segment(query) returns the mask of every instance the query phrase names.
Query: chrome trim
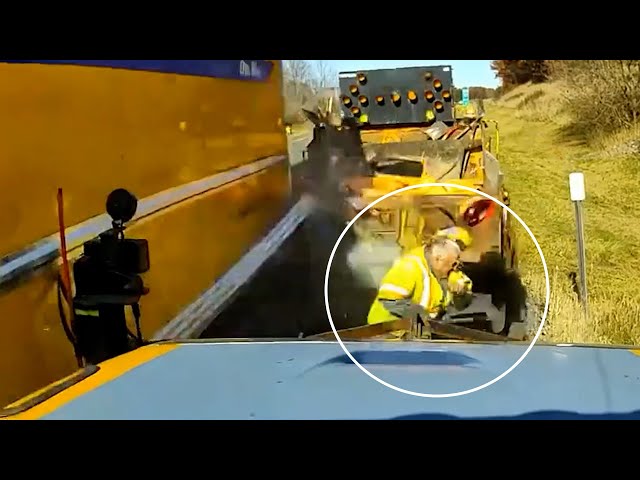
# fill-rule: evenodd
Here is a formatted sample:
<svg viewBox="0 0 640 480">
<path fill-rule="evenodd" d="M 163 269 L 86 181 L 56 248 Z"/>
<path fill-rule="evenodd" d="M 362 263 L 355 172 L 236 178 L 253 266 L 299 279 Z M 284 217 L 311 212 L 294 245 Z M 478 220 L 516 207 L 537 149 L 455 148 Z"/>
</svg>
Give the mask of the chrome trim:
<svg viewBox="0 0 640 480">
<path fill-rule="evenodd" d="M 288 159 L 286 155 L 270 157 L 220 173 L 186 184 L 163 191 L 143 199 L 139 200 L 137 213 L 132 221 L 139 220 L 160 210 L 195 196 L 258 172 Z M 59 235 L 56 233 L 42 239 L 20 251 L 11 253 L 0 259 L 0 287 L 17 278 L 49 263 L 58 258 L 59 244 Z M 111 228 L 111 219 L 106 213 L 87 220 L 79 224 L 67 228 L 65 232 L 68 250 L 70 251 L 80 246 L 86 241 Z"/>
</svg>

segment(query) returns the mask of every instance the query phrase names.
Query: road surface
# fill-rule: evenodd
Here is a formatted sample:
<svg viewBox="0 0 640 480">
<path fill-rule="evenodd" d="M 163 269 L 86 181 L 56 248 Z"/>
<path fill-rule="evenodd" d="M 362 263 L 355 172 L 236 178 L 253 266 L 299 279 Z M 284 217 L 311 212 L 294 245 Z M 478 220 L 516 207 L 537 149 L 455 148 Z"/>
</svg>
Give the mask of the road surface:
<svg viewBox="0 0 640 480">
<path fill-rule="evenodd" d="M 307 144 L 311 141 L 312 135 L 311 131 L 307 130 L 296 134 L 291 135 L 288 137 L 289 149 L 289 156 L 291 165 L 293 166 L 297 165 L 303 161 L 302 154 Z"/>
<path fill-rule="evenodd" d="M 297 337 L 302 333 L 306 336 L 330 331 L 331 327 L 326 314 L 324 299 L 324 280 L 328 258 L 335 242 L 344 227 L 342 222 L 335 222 L 330 219 L 314 216 L 303 224 L 283 245 L 276 255 L 270 259 L 230 307 L 225 310 L 202 335 L 201 338 L 256 338 Z M 346 263 L 341 254 L 342 247 L 334 259 L 330 280 L 330 305 L 335 326 L 339 329 L 362 325 L 375 292 L 369 292 L 354 294 L 352 289 L 358 282 L 347 268 L 343 268 Z M 288 138 L 294 182 L 302 166 L 302 152 L 311 139 L 311 131 Z M 340 244 L 348 247 L 351 240 L 347 235 Z M 362 299 L 354 306 L 354 298 Z"/>
</svg>

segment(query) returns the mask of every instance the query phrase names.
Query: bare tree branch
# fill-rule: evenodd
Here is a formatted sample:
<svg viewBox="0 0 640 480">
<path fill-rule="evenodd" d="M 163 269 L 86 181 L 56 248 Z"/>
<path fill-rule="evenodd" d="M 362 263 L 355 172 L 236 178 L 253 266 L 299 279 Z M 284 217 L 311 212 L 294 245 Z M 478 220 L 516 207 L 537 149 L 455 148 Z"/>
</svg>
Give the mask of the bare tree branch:
<svg viewBox="0 0 640 480">
<path fill-rule="evenodd" d="M 318 92 L 318 90 L 335 86 L 337 82 L 337 72 L 324 60 L 314 60 L 313 79 L 313 86 Z"/>
<path fill-rule="evenodd" d="M 554 78 L 562 81 L 568 86 L 564 98 L 565 106 L 574 119 L 574 124 L 590 135 L 606 134 L 635 124 L 640 116 L 640 60 L 582 60 L 580 61 L 554 61 Z"/>
<path fill-rule="evenodd" d="M 283 72 L 286 85 L 290 85 L 293 90 L 293 94 L 296 98 L 300 95 L 303 85 L 308 85 L 312 79 L 312 72 L 311 65 L 306 60 L 288 60 L 283 63 Z"/>
<path fill-rule="evenodd" d="M 303 121 L 302 107 L 314 110 L 317 108 L 316 103 L 323 94 L 322 90 L 337 84 L 337 74 L 326 61 L 286 60 L 283 64 L 283 93 L 285 100 L 285 116 L 288 122 L 294 122 Z"/>
</svg>

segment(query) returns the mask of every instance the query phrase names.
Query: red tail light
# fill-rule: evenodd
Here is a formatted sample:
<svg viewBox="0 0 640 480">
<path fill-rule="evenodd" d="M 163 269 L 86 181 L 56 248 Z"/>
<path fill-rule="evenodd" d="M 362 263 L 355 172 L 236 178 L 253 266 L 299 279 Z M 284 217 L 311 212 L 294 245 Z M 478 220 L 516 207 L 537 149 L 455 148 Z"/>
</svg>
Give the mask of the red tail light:
<svg viewBox="0 0 640 480">
<path fill-rule="evenodd" d="M 492 215 L 495 209 L 495 202 L 488 199 L 482 199 L 475 202 L 464 211 L 463 218 L 467 226 L 474 227 Z"/>
</svg>

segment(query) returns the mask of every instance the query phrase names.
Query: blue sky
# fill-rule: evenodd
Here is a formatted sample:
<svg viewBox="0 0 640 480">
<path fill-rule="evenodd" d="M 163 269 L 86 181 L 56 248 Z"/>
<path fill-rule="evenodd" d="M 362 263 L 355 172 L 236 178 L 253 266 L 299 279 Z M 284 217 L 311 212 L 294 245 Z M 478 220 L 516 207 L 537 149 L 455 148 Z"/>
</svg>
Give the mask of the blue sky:
<svg viewBox="0 0 640 480">
<path fill-rule="evenodd" d="M 443 65 L 451 65 L 453 70 L 453 77 L 454 83 L 458 88 L 474 86 L 479 86 L 495 88 L 499 86 L 499 81 L 490 67 L 491 60 L 325 60 L 337 72 L 365 69 L 392 68 L 414 66 Z"/>
</svg>

